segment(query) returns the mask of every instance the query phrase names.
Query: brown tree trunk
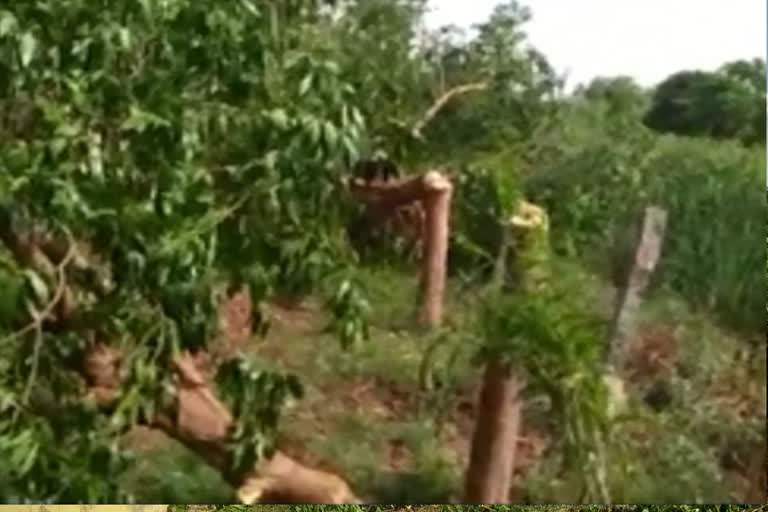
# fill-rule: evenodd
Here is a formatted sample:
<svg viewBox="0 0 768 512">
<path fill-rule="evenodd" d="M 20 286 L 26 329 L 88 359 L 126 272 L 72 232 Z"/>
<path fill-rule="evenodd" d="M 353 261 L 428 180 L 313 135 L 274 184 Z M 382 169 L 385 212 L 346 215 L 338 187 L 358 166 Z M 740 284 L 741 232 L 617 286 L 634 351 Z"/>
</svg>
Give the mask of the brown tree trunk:
<svg viewBox="0 0 768 512">
<path fill-rule="evenodd" d="M 492 361 L 487 363 L 478 408 L 475 431 L 473 436 L 469 466 L 466 478 L 466 485 L 464 503 L 507 503 L 513 472 L 516 445 L 520 427 L 521 403 L 518 397 L 521 386 L 512 373 L 510 366 L 499 362 Z"/>
<path fill-rule="evenodd" d="M 430 328 L 438 327 L 442 323 L 443 309 L 443 300 L 446 276 L 446 268 L 449 230 L 450 207 L 453 188 L 451 183 L 446 178 L 435 172 L 430 172 L 423 178 L 427 192 L 423 202 L 426 211 L 425 234 L 425 244 L 422 261 L 421 289 L 423 294 L 423 307 L 421 317 L 421 321 L 424 326 Z"/>
<path fill-rule="evenodd" d="M 431 171 L 422 176 L 389 183 L 364 183 L 354 180 L 343 183 L 355 197 L 373 208 L 390 209 L 416 201 L 422 201 L 425 211 L 424 248 L 422 258 L 419 298 L 421 303 L 420 323 L 426 327 L 433 328 L 441 325 L 443 310 L 443 299 L 446 275 L 446 267 L 449 233 L 450 209 L 453 191 L 453 186 L 448 178 L 435 171 Z"/>
</svg>

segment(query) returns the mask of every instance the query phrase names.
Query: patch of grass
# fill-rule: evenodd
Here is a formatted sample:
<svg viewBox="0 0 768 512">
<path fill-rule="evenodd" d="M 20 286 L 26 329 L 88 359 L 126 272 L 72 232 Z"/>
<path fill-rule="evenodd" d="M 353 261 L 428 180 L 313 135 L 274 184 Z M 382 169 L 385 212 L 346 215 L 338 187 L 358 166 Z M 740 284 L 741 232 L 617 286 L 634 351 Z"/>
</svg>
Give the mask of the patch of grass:
<svg viewBox="0 0 768 512">
<path fill-rule="evenodd" d="M 472 338 L 476 330 L 472 290 L 459 291 L 450 282 L 446 318 L 454 325 L 443 340 L 417 329 L 413 320 L 416 277 L 389 269 L 362 269 L 356 275 L 372 305 L 372 339 L 344 351 L 333 335 L 292 329 L 290 321 L 275 337 L 255 344 L 255 353 L 279 368 L 297 372 L 306 386 L 307 396 L 286 413 L 280 427 L 283 440 L 308 456 L 307 464 L 339 472 L 365 500 L 387 503 L 445 503 L 460 499 L 466 462 L 436 433 L 453 418 L 444 414 L 453 405 L 462 389 L 470 389 L 479 372 L 469 361 L 476 347 Z M 691 310 L 687 303 L 658 289 L 643 306 L 638 333 L 644 335 L 658 331 L 667 334 L 676 351 L 671 368 L 657 374 L 634 376 L 628 384 L 630 410 L 614 427 L 607 455 L 612 500 L 628 502 L 727 501 L 734 488 L 721 464 L 728 451 L 747 458 L 764 439 L 765 354 L 737 334 L 725 331 L 706 315 Z M 174 449 L 147 457 L 126 481 L 140 501 L 223 503 L 231 500 L 232 490 L 194 456 Z M 579 474 L 561 474 L 556 445 L 539 460 L 518 488 L 531 502 L 578 501 Z M 571 262 L 557 262 L 556 273 L 584 275 L 577 292 L 587 302 L 598 304 L 606 320 L 612 315 L 613 288 Z M 718 389 L 737 390 L 736 396 L 764 402 L 761 408 L 753 405 L 748 415 L 729 417 L 727 402 L 717 402 Z M 654 411 L 645 401 L 647 393 L 661 381 L 673 397 L 660 411 Z M 429 389 L 422 388 L 420 370 L 425 349 L 434 343 L 436 348 L 429 365 L 433 371 Z M 547 411 L 537 411 L 532 401 L 526 407 L 527 426 L 547 425 Z M 529 507 L 486 507 L 482 510 L 534 510 Z M 576 507 L 554 507 L 551 511 L 573 511 Z M 577 509 L 595 511 L 599 508 L 583 506 Z M 457 512 L 465 507 L 447 509 L 442 512 Z"/>
<path fill-rule="evenodd" d="M 240 505 L 192 505 L 178 504 L 168 506 L 168 512 L 246 512 L 256 510 L 260 512 L 293 512 L 295 506 L 287 505 L 258 505 L 258 508 L 252 506 Z"/>
<path fill-rule="evenodd" d="M 306 449 L 341 471 L 356 490 L 367 500 L 394 503 L 444 502 L 456 496 L 461 468 L 456 467 L 441 447 L 435 435 L 435 426 L 429 419 L 421 417 L 385 420 L 366 412 L 340 412 L 332 420 L 332 436 L 315 436 L 307 442 Z"/>
<path fill-rule="evenodd" d="M 764 458 L 766 361 L 764 347 L 718 327 L 708 315 L 691 311 L 686 304 L 673 296 L 660 295 L 644 304 L 638 334 L 662 337 L 658 344 L 646 346 L 641 355 L 651 360 L 654 356 L 663 357 L 667 348 L 670 367 L 654 373 L 634 375 L 628 384 L 631 408 L 614 427 L 608 458 L 612 485 L 611 499 L 624 502 L 688 502 L 748 501 L 733 480 L 733 469 L 741 465 L 740 475 L 750 480 L 749 467 L 755 456 Z M 553 460 L 544 460 L 528 480 L 527 487 L 535 498 L 544 500 L 553 495 L 568 500 L 568 476 L 555 479 Z M 661 389 L 668 397 L 659 404 L 651 392 Z M 642 370 L 646 367 L 638 363 L 630 369 Z"/>
<path fill-rule="evenodd" d="M 137 503 L 232 503 L 235 499 L 234 490 L 222 478 L 219 472 L 208 466 L 197 456 L 175 441 L 169 439 L 167 443 L 149 452 L 138 455 L 137 463 L 131 470 L 120 477 L 123 489 L 128 490 Z"/>
</svg>

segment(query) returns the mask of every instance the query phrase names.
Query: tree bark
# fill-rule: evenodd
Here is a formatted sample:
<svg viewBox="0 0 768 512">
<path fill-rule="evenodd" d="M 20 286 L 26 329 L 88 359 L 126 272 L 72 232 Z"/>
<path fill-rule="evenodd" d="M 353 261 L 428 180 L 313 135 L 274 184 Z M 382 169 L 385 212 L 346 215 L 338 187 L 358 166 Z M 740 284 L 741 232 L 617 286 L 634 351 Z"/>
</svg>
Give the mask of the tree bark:
<svg viewBox="0 0 768 512">
<path fill-rule="evenodd" d="M 424 181 L 427 188 L 427 193 L 423 201 L 426 216 L 425 243 L 422 265 L 421 283 L 423 294 L 423 306 L 421 320 L 424 326 L 430 328 L 437 328 L 442 324 L 448 242 L 449 236 L 450 207 L 453 188 L 451 183 L 441 175 L 435 172 L 426 174 Z"/>
<path fill-rule="evenodd" d="M 486 365 L 481 394 L 479 400 L 475 431 L 473 436 L 469 467 L 466 478 L 465 503 L 507 503 L 513 474 L 515 453 L 521 418 L 521 403 L 518 397 L 520 385 L 508 364 L 492 361 Z"/>
<path fill-rule="evenodd" d="M 234 419 L 227 407 L 217 398 L 210 387 L 209 380 L 200 370 L 198 360 L 187 352 L 176 358 L 175 367 L 178 378 L 176 410 L 159 414 L 149 422 L 150 426 L 160 429 L 196 453 L 209 465 L 217 470 L 237 489 L 238 499 L 246 504 L 261 503 L 321 503 L 340 504 L 360 502 L 347 483 L 337 475 L 305 466 L 277 450 L 271 457 L 257 461 L 254 467 L 244 474 L 231 474 L 231 453 L 229 446 L 234 425 Z"/>
</svg>

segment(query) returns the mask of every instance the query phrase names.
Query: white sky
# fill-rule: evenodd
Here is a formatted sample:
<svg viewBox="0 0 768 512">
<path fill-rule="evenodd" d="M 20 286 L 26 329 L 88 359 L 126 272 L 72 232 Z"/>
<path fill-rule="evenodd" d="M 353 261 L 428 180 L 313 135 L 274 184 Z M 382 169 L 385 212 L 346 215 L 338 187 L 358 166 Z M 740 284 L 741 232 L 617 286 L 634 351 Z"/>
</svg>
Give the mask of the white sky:
<svg viewBox="0 0 768 512">
<path fill-rule="evenodd" d="M 652 86 L 670 74 L 683 69 L 713 70 L 728 60 L 766 56 L 766 0 L 520 0 L 533 10 L 533 19 L 525 28 L 531 43 L 545 54 L 559 72 L 568 72 L 568 90 L 580 82 L 585 82 L 597 76 L 632 75 L 641 85 Z M 427 16 L 426 23 L 431 29 L 450 23 L 466 28 L 487 18 L 499 0 L 430 0 L 432 11 Z"/>
</svg>

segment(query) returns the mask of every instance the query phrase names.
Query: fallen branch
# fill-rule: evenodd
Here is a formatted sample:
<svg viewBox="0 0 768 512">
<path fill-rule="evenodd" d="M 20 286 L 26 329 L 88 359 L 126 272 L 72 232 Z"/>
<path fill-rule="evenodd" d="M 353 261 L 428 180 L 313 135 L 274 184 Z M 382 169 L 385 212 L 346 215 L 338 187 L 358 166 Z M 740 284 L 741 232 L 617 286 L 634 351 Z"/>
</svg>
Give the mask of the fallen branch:
<svg viewBox="0 0 768 512">
<path fill-rule="evenodd" d="M 346 482 L 337 475 L 306 467 L 278 450 L 270 458 L 257 461 L 254 467 L 245 474 L 230 474 L 231 456 L 229 444 L 234 426 L 234 419 L 228 408 L 215 396 L 205 375 L 199 369 L 197 359 L 188 353 L 184 353 L 175 360 L 175 368 L 178 379 L 176 418 L 172 419 L 168 414 L 160 415 L 153 420 L 152 425 L 161 428 L 165 433 L 181 442 L 202 457 L 207 463 L 221 472 L 237 489 L 238 499 L 245 504 L 262 503 L 325 503 L 336 504 L 355 503 L 360 502 Z"/>
</svg>

